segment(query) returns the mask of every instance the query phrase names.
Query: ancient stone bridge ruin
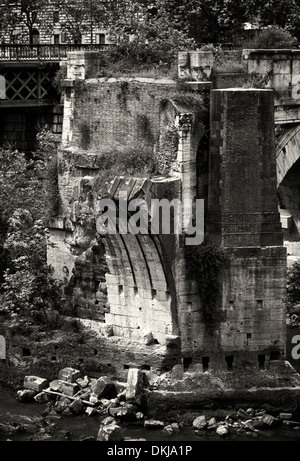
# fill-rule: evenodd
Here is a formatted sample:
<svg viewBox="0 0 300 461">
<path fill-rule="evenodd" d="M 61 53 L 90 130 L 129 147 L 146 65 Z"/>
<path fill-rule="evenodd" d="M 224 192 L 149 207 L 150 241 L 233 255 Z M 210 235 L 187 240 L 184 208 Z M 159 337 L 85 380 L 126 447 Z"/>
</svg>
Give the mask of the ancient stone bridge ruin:
<svg viewBox="0 0 300 461">
<path fill-rule="evenodd" d="M 209 55 L 197 57 L 199 64 L 187 69 L 193 59 L 181 55 L 179 73 L 191 78 L 191 82 L 182 81 L 181 87 L 172 79 L 128 78 L 89 78 L 93 65 L 100 66 L 97 53 L 74 53 L 69 55 L 65 94 L 62 142 L 58 157 L 59 212 L 49 224 L 51 236 L 48 251 L 48 260 L 55 270 L 55 276 L 65 282 L 65 306 L 72 306 L 72 316 L 86 329 L 95 334 L 94 345 L 98 352 L 97 359 L 116 373 L 133 365 L 149 370 L 170 370 L 175 364 L 190 370 L 237 370 L 247 365 L 256 369 L 268 367 L 273 361 L 285 359 L 286 330 L 283 300 L 285 296 L 287 258 L 279 209 L 277 192 L 285 200 L 283 184 L 287 173 L 299 157 L 299 117 L 295 115 L 298 102 L 292 101 L 292 93 L 282 96 L 277 89 L 284 86 L 279 77 L 290 78 L 292 74 L 281 70 L 269 74 L 265 64 L 278 65 L 278 55 L 264 54 L 265 61 L 254 52 L 247 55 L 248 64 L 257 74 L 273 76 L 273 85 L 268 88 L 214 87 L 210 81 L 211 60 Z M 138 198 L 149 203 L 153 199 L 205 199 L 205 232 L 211 244 L 186 247 L 183 235 L 97 234 L 98 200 L 108 196 L 118 204 L 119 191 L 126 191 L 129 199 Z M 117 151 L 132 158 L 133 167 L 148 151 L 156 162 L 155 172 L 133 170 L 128 165 L 122 171 L 118 160 L 108 168 L 108 159 Z M 202 270 L 216 268 L 213 262 L 222 250 L 224 259 L 220 270 L 207 275 Z M 205 290 L 215 292 L 213 305 L 205 294 Z M 293 54 L 294 63 L 300 60 Z"/>
</svg>

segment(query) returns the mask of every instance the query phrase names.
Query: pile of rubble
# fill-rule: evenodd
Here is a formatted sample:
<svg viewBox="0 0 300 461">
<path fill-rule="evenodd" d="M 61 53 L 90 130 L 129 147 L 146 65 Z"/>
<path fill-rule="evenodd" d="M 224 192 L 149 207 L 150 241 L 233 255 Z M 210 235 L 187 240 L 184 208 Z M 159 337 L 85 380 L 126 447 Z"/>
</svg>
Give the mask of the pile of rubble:
<svg viewBox="0 0 300 461">
<path fill-rule="evenodd" d="M 204 415 L 197 417 L 193 422 L 193 427 L 196 433 L 200 435 L 205 431 L 215 431 L 219 436 L 224 437 L 234 433 L 235 434 L 241 434 L 253 437 L 257 437 L 260 435 L 265 435 L 265 430 L 268 429 L 273 428 L 282 424 L 291 428 L 300 429 L 300 422 L 292 420 L 293 416 L 292 413 L 279 413 L 277 417 L 269 414 L 263 409 L 254 410 L 253 408 L 248 408 L 247 410 L 239 409 L 238 411 L 228 414 L 224 421 L 218 421 L 213 417 L 209 419 Z"/>
<path fill-rule="evenodd" d="M 109 377 L 103 376 L 96 379 L 86 376 L 82 378 L 79 371 L 73 368 L 64 368 L 59 372 L 58 379 L 49 382 L 45 379 L 35 376 L 25 376 L 24 381 L 24 389 L 17 392 L 17 400 L 21 402 L 35 401 L 46 405 L 43 416 L 86 414 L 90 416 L 99 416 L 99 428 L 96 440 L 103 441 L 124 441 L 122 423 L 143 425 L 145 429 L 155 429 L 164 431 L 168 436 L 180 431 L 183 427 L 182 423 L 161 421 L 147 418 L 144 413 L 145 408 L 144 403 L 145 390 L 144 385 L 144 374 L 141 370 L 134 368 L 129 369 L 126 383 L 115 382 Z M 221 437 L 237 434 L 246 435 L 250 437 L 257 437 L 265 434 L 267 429 L 272 429 L 280 425 L 293 429 L 299 429 L 300 436 L 300 422 L 293 420 L 293 413 L 280 413 L 276 416 L 270 415 L 263 409 L 248 408 L 229 413 L 225 418 L 218 418 L 202 415 L 190 420 L 191 428 L 198 436 L 215 433 Z"/>
<path fill-rule="evenodd" d="M 35 376 L 24 376 L 24 389 L 17 391 L 17 401 L 22 402 L 35 401 L 46 405 L 46 409 L 43 413 L 43 416 L 56 414 L 65 415 L 81 414 L 86 413 L 90 416 L 104 416 L 100 424 L 97 440 L 109 441 L 123 440 L 121 427 L 116 423 L 121 421 L 132 422 L 139 422 L 146 427 L 162 427 L 159 421 L 146 420 L 141 410 L 144 391 L 144 375 L 142 371 L 134 368 L 129 369 L 126 383 L 115 382 L 106 376 L 95 379 L 87 376 L 81 377 L 80 371 L 69 367 L 61 370 L 57 379 L 50 382 L 43 378 Z"/>
</svg>

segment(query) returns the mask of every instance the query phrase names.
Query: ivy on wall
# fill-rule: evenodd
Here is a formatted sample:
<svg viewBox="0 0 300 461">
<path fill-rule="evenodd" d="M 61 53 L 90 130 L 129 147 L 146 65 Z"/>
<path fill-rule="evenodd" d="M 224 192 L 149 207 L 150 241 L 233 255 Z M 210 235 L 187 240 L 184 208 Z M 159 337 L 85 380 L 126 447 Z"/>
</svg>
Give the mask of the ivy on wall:
<svg viewBox="0 0 300 461">
<path fill-rule="evenodd" d="M 216 325 L 220 320 L 220 314 L 217 308 L 217 299 L 219 294 L 220 282 L 220 270 L 225 267 L 228 260 L 225 252 L 223 248 L 216 245 L 206 237 L 204 241 L 201 245 L 193 246 L 185 246 L 185 255 L 188 279 L 197 280 L 197 286 L 202 308 L 203 315 L 203 319 L 209 332 L 212 333 Z"/>
</svg>

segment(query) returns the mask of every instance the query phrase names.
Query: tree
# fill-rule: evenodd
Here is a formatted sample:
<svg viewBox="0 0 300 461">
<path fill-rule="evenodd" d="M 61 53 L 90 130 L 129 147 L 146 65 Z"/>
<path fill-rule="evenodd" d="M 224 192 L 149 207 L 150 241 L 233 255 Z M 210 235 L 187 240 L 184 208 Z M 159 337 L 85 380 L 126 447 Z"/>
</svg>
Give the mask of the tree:
<svg viewBox="0 0 300 461">
<path fill-rule="evenodd" d="M 244 26 L 245 22 L 256 23 L 259 27 L 272 26 L 277 26 L 288 31 L 300 41 L 300 6 L 298 0 L 242 0 L 238 1 L 234 0 L 190 0 L 187 7 L 185 0 L 166 0 L 168 12 L 173 22 L 175 27 L 179 27 L 186 31 L 190 37 L 194 38 L 199 46 L 203 43 L 219 43 L 230 42 L 238 46 L 245 37 Z"/>
<path fill-rule="evenodd" d="M 0 149 L 0 250 L 1 256 L 0 277 L 2 297 L 1 310 L 5 312 L 14 312 L 24 315 L 38 315 L 45 314 L 45 308 L 55 304 L 56 296 L 58 288 L 56 283 L 52 280 L 46 260 L 46 246 L 47 232 L 42 221 L 44 206 L 43 192 L 39 182 L 33 175 L 33 162 L 26 160 L 25 155 L 16 151 Z"/>
<path fill-rule="evenodd" d="M 174 27 L 166 7 L 166 0 L 157 0 L 149 9 L 147 2 L 135 0 L 129 4 L 124 2 L 117 6 L 110 12 L 109 19 L 110 24 L 109 33 L 110 38 L 115 44 L 109 54 L 109 60 L 113 62 L 123 63 L 129 69 L 137 65 L 149 64 L 150 65 L 170 65 L 178 51 L 192 48 L 196 45 L 193 39 L 188 38 L 184 31 Z"/>
<path fill-rule="evenodd" d="M 1 10 L 3 22 L 7 28 L 12 30 L 18 25 L 23 23 L 27 26 L 28 30 L 29 39 L 29 43 L 32 44 L 33 42 L 34 30 L 37 23 L 38 25 L 38 12 L 44 9 L 47 4 L 47 0 L 1 0 Z"/>
<path fill-rule="evenodd" d="M 286 29 L 294 36 L 300 41 L 300 6 L 298 0 L 262 0 L 259 10 L 259 14 L 262 26 L 267 26 L 272 25 L 281 27 L 282 29 Z"/>
<path fill-rule="evenodd" d="M 8 255 L 8 267 L 4 274 L 4 281 L 3 285 L 4 293 L 2 302 L 5 310 L 11 313 L 16 313 L 26 317 L 31 316 L 39 320 L 45 320 L 47 317 L 47 311 L 53 308 L 58 294 L 58 286 L 52 278 L 46 259 L 47 232 L 41 220 L 34 220 L 29 210 L 23 209 L 16 209 L 9 220 L 8 225 L 8 230 L 5 242 L 4 247 Z"/>
<path fill-rule="evenodd" d="M 74 43 L 81 43 L 81 38 L 83 33 L 90 33 L 90 42 L 93 43 L 94 30 L 98 26 L 104 27 L 107 22 L 107 9 L 104 2 L 95 0 L 54 0 L 53 5 L 60 13 L 60 23 L 62 30 L 64 30 L 71 36 Z"/>
<path fill-rule="evenodd" d="M 259 5 L 259 0 L 242 0 L 237 2 L 236 0 L 191 0 L 188 4 L 188 9 L 186 2 L 182 0 L 166 0 L 169 14 L 176 27 L 184 28 L 188 36 L 196 40 L 198 47 L 203 43 L 239 42 L 240 37 L 244 35 L 244 22 L 253 22 L 257 14 L 257 9 Z"/>
<path fill-rule="evenodd" d="M 292 36 L 290 32 L 277 26 L 269 26 L 261 31 L 257 36 L 245 43 L 247 48 L 255 49 L 283 49 L 292 48 L 296 43 L 296 38 Z"/>
</svg>

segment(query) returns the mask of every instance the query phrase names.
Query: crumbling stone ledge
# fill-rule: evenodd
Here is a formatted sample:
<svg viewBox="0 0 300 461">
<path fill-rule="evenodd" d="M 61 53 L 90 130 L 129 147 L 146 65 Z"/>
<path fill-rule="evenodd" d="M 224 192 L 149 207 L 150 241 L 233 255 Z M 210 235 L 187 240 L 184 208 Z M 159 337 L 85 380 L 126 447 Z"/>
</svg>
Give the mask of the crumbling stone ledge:
<svg viewBox="0 0 300 461">
<path fill-rule="evenodd" d="M 300 415 L 300 386 L 293 388 L 287 387 L 273 388 L 269 387 L 252 389 L 227 389 L 212 392 L 208 390 L 181 392 L 162 390 L 155 390 L 148 393 L 147 401 L 148 417 L 157 418 L 166 413 L 170 417 L 188 411 L 197 411 L 205 409 L 209 409 L 213 410 L 220 409 L 237 408 L 241 406 L 253 406 L 262 408 L 272 413 L 281 412 L 290 412 Z"/>
</svg>

